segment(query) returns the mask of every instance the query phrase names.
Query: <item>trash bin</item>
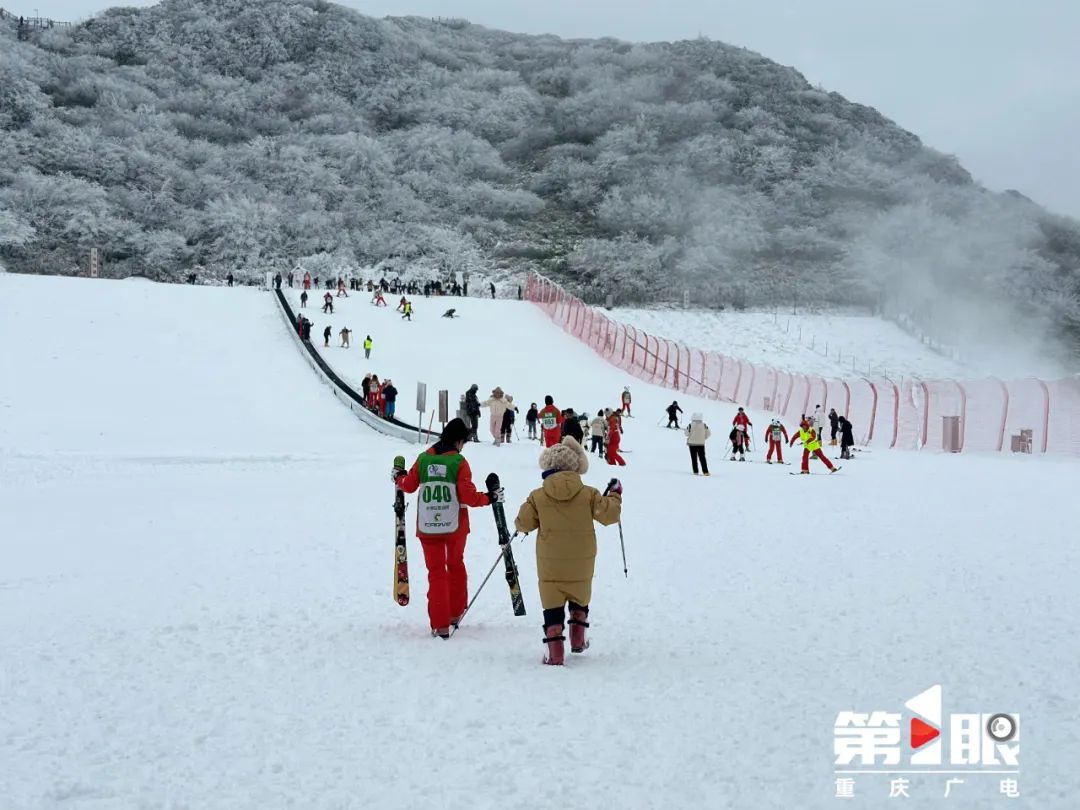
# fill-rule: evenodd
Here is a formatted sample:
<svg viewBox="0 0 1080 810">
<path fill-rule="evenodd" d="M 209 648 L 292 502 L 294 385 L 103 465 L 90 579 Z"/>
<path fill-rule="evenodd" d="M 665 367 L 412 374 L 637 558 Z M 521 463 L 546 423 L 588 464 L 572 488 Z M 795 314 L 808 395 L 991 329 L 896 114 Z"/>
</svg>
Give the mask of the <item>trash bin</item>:
<svg viewBox="0 0 1080 810">
<path fill-rule="evenodd" d="M 962 448 L 961 443 L 960 416 L 943 416 L 943 450 L 946 452 L 959 453 Z"/>
</svg>

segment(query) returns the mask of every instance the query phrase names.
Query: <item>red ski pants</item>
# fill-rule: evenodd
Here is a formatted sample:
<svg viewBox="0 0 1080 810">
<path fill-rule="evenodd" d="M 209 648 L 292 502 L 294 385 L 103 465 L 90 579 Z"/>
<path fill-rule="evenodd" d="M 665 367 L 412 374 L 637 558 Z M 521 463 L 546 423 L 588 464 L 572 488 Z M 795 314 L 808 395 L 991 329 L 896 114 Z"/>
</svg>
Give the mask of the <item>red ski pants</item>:
<svg viewBox="0 0 1080 810">
<path fill-rule="evenodd" d="M 775 450 L 778 462 L 783 464 L 782 451 L 782 443 L 777 440 L 770 440 L 766 460 L 770 461 Z"/>
<path fill-rule="evenodd" d="M 428 574 L 428 613 L 432 629 L 449 628 L 452 617 L 459 617 L 467 606 L 467 573 L 463 558 L 467 537 L 467 533 L 461 532 L 441 538 L 420 538 Z"/>
<path fill-rule="evenodd" d="M 626 402 L 628 403 L 623 403 L 622 408 L 623 413 L 627 415 L 631 415 L 631 408 L 630 403 Z"/>
<path fill-rule="evenodd" d="M 824 454 L 822 450 L 819 448 L 812 453 L 827 466 L 831 470 L 833 469 L 833 465 L 829 459 Z M 812 452 L 803 448 L 802 464 L 801 471 L 808 472 L 809 470 L 809 459 Z"/>
<path fill-rule="evenodd" d="M 608 444 L 606 452 L 606 459 L 608 464 L 611 465 L 625 466 L 626 463 L 622 456 L 618 453 L 619 447 L 618 443 L 612 444 Z"/>
<path fill-rule="evenodd" d="M 549 430 L 543 430 L 543 436 L 545 448 L 559 444 L 561 440 L 561 427 Z"/>
</svg>

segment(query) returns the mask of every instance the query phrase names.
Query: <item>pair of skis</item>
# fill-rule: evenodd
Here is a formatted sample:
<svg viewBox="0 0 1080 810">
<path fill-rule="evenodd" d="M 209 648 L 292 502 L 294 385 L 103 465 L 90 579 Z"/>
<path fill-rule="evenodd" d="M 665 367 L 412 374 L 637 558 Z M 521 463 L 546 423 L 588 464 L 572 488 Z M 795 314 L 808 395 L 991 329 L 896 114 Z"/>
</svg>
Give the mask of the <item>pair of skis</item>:
<svg viewBox="0 0 1080 810">
<path fill-rule="evenodd" d="M 477 590 L 478 594 L 501 560 L 504 562 L 506 580 L 509 587 L 514 616 L 526 615 L 517 568 L 513 556 L 510 537 L 507 526 L 503 504 L 494 500 L 494 494 L 500 487 L 500 481 L 496 473 L 490 473 L 485 482 L 489 493 L 493 498 L 492 505 L 500 548 L 500 555 Z M 394 592 L 395 601 L 402 606 L 408 605 L 410 597 L 405 522 L 406 505 L 403 491 L 395 485 L 394 513 L 395 517 Z M 397 455 L 394 461 L 394 468 L 405 472 L 405 458 Z M 464 618 L 476 598 L 475 594 L 459 621 Z"/>
</svg>

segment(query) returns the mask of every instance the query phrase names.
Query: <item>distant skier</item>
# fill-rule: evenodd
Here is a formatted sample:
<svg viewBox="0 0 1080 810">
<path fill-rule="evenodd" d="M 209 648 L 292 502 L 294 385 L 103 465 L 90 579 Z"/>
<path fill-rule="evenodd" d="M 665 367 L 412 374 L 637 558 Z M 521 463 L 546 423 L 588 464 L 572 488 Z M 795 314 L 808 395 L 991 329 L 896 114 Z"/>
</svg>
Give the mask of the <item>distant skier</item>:
<svg viewBox="0 0 1080 810">
<path fill-rule="evenodd" d="M 437 443 L 420 455 L 407 474 L 395 468 L 392 477 L 396 487 L 407 493 L 420 492 L 417 502 L 417 536 L 421 542 L 428 573 L 428 614 L 432 635 L 448 640 L 451 626 L 456 626 L 466 608 L 468 597 L 467 572 L 464 561 L 464 552 L 470 528 L 466 507 L 483 507 L 504 499 L 501 488 L 492 495 L 478 491 L 472 480 L 471 467 L 461 454 L 470 430 L 462 420 L 455 418 L 446 424 Z"/>
<path fill-rule="evenodd" d="M 404 312 L 401 319 L 407 320 L 411 322 L 412 311 L 412 306 L 411 301 L 406 300 L 404 307 Z"/>
<path fill-rule="evenodd" d="M 593 521 L 606 525 L 616 524 L 621 516 L 622 484 L 614 479 L 606 495 L 583 483 L 581 476 L 588 470 L 588 456 L 577 440 L 568 435 L 558 444 L 543 451 L 540 457 L 543 485 L 531 493 L 520 508 L 515 521 L 515 530 L 527 534 L 538 529 L 536 537 L 536 553 L 540 595 L 544 616 L 545 664 L 562 665 L 565 660 L 564 632 L 567 606 L 570 613 L 570 644 L 572 653 L 583 653 L 587 647 L 587 632 L 597 546 Z"/>
<path fill-rule="evenodd" d="M 494 283 L 489 284 L 491 297 L 493 300 L 496 296 L 496 289 Z"/>
<path fill-rule="evenodd" d="M 670 428 L 679 429 L 678 414 L 683 412 L 676 400 L 671 405 L 667 407 L 666 412 L 668 416 L 668 423 L 666 427 Z"/>
<path fill-rule="evenodd" d="M 705 451 L 705 443 L 711 436 L 711 432 L 707 424 L 703 423 L 703 414 L 694 412 L 691 417 L 691 423 L 685 430 L 691 461 L 693 474 L 697 475 L 700 460 L 701 472 L 706 476 L 710 476 Z"/>
<path fill-rule="evenodd" d="M 510 443 L 514 426 L 516 415 L 519 411 L 518 407 L 514 405 L 512 396 L 508 395 L 506 397 L 507 407 L 502 416 L 501 429 L 501 435 L 503 443 Z"/>
<path fill-rule="evenodd" d="M 535 440 L 538 438 L 537 429 L 537 423 L 539 419 L 537 405 L 534 401 L 530 406 L 526 414 L 526 422 L 528 434 L 528 439 Z"/>
<path fill-rule="evenodd" d="M 302 284 L 305 291 L 311 289 L 312 285 L 312 278 L 310 272 L 305 271 Z"/>
<path fill-rule="evenodd" d="M 729 440 L 732 446 L 730 460 L 735 462 L 737 454 L 740 461 L 745 461 L 746 436 L 747 437 L 746 429 L 740 425 L 734 425 L 729 435 Z"/>
<path fill-rule="evenodd" d="M 341 348 L 350 348 L 350 341 L 351 331 L 347 328 L 342 328 L 339 334 L 341 342 Z"/>
<path fill-rule="evenodd" d="M 376 289 L 375 293 L 373 297 L 372 302 L 375 306 L 388 306 L 381 289 Z"/>
<path fill-rule="evenodd" d="M 398 306 L 396 307 L 396 311 L 404 312 L 407 301 L 407 299 L 405 296 L 401 296 Z"/>
<path fill-rule="evenodd" d="M 323 336 L 324 338 L 324 347 L 329 347 L 329 341 L 332 333 L 332 329 L 330 325 L 327 325 L 324 330 Z"/>
<path fill-rule="evenodd" d="M 773 419 L 766 430 L 766 438 L 768 445 L 768 449 L 766 459 L 766 463 L 771 464 L 774 450 L 777 456 L 777 463 L 783 464 L 781 439 L 785 442 L 790 441 L 785 426 L 777 419 Z"/>
<path fill-rule="evenodd" d="M 830 408 L 828 415 L 828 419 L 830 424 L 830 445 L 835 446 L 838 444 L 837 435 L 840 429 L 840 418 L 834 408 Z"/>
<path fill-rule="evenodd" d="M 275 290 L 280 290 L 282 285 L 282 276 L 280 272 L 275 274 L 274 278 L 273 278 Z"/>
<path fill-rule="evenodd" d="M 465 397 L 465 409 L 470 427 L 469 441 L 479 442 L 478 435 L 478 430 L 481 408 L 477 395 L 478 389 L 478 385 L 474 384 L 467 390 Z"/>
<path fill-rule="evenodd" d="M 306 309 L 308 300 L 308 295 L 307 291 L 303 291 L 300 297 L 301 307 Z"/>
<path fill-rule="evenodd" d="M 846 416 L 842 416 L 838 418 L 838 423 L 841 434 L 840 447 L 841 445 L 841 458 L 847 460 L 852 459 L 851 449 L 854 445 L 853 430 L 853 426 Z"/>
<path fill-rule="evenodd" d="M 384 414 L 387 419 L 393 419 L 395 414 L 396 404 L 396 399 L 398 395 L 398 390 L 393 385 L 391 380 L 387 379 L 384 383 L 382 391 L 382 397 L 384 401 Z"/>
<path fill-rule="evenodd" d="M 289 288 L 292 289 L 294 282 L 294 272 L 289 272 L 287 276 L 287 283 Z"/>
<path fill-rule="evenodd" d="M 594 453 L 603 458 L 605 456 L 604 445 L 604 439 L 606 427 L 606 421 L 602 410 L 597 412 L 597 416 L 590 423 L 590 435 L 591 443 L 590 452 Z"/>
<path fill-rule="evenodd" d="M 824 463 L 831 473 L 837 471 L 830 460 L 826 457 L 821 449 L 821 444 L 817 432 L 810 421 L 805 416 L 800 425 L 798 434 L 792 437 L 789 444 L 793 446 L 796 440 L 800 440 L 803 446 L 802 466 L 800 472 L 802 474 L 809 474 L 809 460 L 812 453 Z"/>
<path fill-rule="evenodd" d="M 545 398 L 545 407 L 537 414 L 543 433 L 543 442 L 545 447 L 551 447 L 558 443 L 561 437 L 561 426 L 564 418 L 561 412 L 554 405 L 552 396 L 548 395 Z"/>
<path fill-rule="evenodd" d="M 455 318 L 456 308 L 449 308 L 441 317 L 447 318 L 451 318 L 451 319 Z"/>
<path fill-rule="evenodd" d="M 631 411 L 631 395 L 629 386 L 625 386 L 621 396 L 622 410 L 625 416 L 629 417 L 632 416 Z"/>
<path fill-rule="evenodd" d="M 619 412 L 608 409 L 604 412 L 608 422 L 608 434 L 606 444 L 606 460 L 609 465 L 625 466 L 626 462 L 619 453 L 619 449 L 621 445 L 621 440 L 622 430 Z"/>
<path fill-rule="evenodd" d="M 333 295 L 329 292 L 324 293 L 324 305 L 322 310 L 324 314 L 325 313 L 333 314 Z"/>
<path fill-rule="evenodd" d="M 339 277 L 338 281 L 337 296 L 340 297 L 348 297 L 348 292 L 347 294 L 344 278 Z"/>
<path fill-rule="evenodd" d="M 373 342 L 371 336 L 367 335 L 363 343 L 363 346 L 365 354 L 365 359 L 370 359 L 371 353 L 373 346 Z"/>
</svg>

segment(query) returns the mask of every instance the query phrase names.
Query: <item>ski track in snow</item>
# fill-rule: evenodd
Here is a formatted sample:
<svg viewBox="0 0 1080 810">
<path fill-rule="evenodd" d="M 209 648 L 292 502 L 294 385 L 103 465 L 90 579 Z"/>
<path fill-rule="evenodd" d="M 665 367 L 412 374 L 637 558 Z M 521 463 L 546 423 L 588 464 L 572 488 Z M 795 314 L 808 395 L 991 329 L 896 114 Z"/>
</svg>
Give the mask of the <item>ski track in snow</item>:
<svg viewBox="0 0 1080 810">
<path fill-rule="evenodd" d="M 945 711 L 1008 711 L 1022 714 L 1020 800 L 1001 798 L 995 776 L 970 777 L 962 798 L 942 799 L 940 782 L 913 776 L 912 797 L 919 806 L 1072 808 L 1080 791 L 1080 738 L 1077 552 L 1065 508 L 1075 487 L 1076 463 L 1059 459 L 877 452 L 844 463 L 844 476 L 787 476 L 792 467 L 727 463 L 720 439 L 734 409 L 718 403 L 680 400 L 686 411 L 703 410 L 717 437 L 708 444 L 713 477 L 692 477 L 682 436 L 655 426 L 672 393 L 633 381 L 551 326 L 537 307 L 513 302 L 416 300 L 415 323 L 369 306 L 366 296 L 335 300 L 334 330 L 349 324 L 358 345 L 369 330 L 377 343 L 370 365 L 359 350 L 325 349 L 336 371 L 358 382 L 366 368 L 394 377 L 408 419 L 418 377 L 456 398 L 470 382 L 503 386 L 523 407 L 551 392 L 563 407 L 613 405 L 624 383 L 632 385 L 638 417 L 627 421 L 624 524 L 629 578 L 623 578 L 617 528 L 600 529 L 590 650 L 561 668 L 544 667 L 532 540 L 515 543 L 528 617 L 514 618 L 505 581 L 496 573 L 451 643 L 428 637 L 422 556 L 410 530 L 412 603 L 404 610 L 392 602 L 391 458 L 417 450 L 364 428 L 311 372 L 266 292 L 0 276 L 0 335 L 8 347 L 0 448 L 0 807 L 7 808 L 464 808 L 616 807 L 834 808 L 832 727 L 840 709 L 901 711 L 903 701 L 936 682 L 945 686 Z M 496 469 L 506 486 L 508 518 L 539 479 L 536 445 L 471 445 L 466 452 L 477 479 Z M 467 561 L 474 588 L 497 556 L 493 519 L 474 509 Z M 889 807 L 887 778 L 859 779 L 857 807 Z M 34 317 L 40 338 L 27 342 L 22 322 L 41 299 L 50 305 Z M 594 461 L 586 480 L 601 488 L 612 470 Z M 437 317 L 453 304 L 464 317 L 451 323 Z M 1040 495 L 1034 509 L 1021 508 L 1027 492 Z M 759 440 L 767 417 L 752 412 Z"/>
</svg>

